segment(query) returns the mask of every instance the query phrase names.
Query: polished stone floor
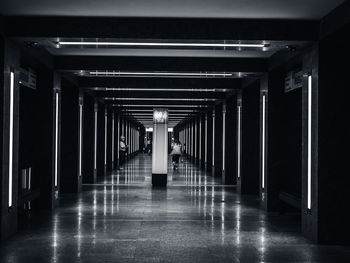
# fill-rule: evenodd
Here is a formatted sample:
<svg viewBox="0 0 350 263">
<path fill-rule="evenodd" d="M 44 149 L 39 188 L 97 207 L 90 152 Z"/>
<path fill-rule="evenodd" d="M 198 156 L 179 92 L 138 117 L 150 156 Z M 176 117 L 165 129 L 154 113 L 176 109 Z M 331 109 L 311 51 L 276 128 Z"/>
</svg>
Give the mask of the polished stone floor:
<svg viewBox="0 0 350 263">
<path fill-rule="evenodd" d="M 148 156 L 142 155 L 129 162 L 123 171 L 116 172 L 96 185 L 85 185 L 84 190 L 79 196 L 69 195 L 62 197 L 61 204 L 54 214 L 48 213 L 33 214 L 27 224 L 23 226 L 19 234 L 2 244 L 0 263 L 17 262 L 66 262 L 70 263 L 79 262 L 250 262 L 350 262 L 350 247 L 313 245 L 300 235 L 300 228 L 298 216 L 272 214 L 268 215 L 259 209 L 259 203 L 256 197 L 240 197 L 235 191 L 235 187 L 223 187 L 216 181 L 187 162 L 182 162 L 179 171 L 169 173 L 171 180 L 167 189 L 152 189 L 149 175 L 151 162 Z"/>
<path fill-rule="evenodd" d="M 152 164 L 151 160 L 151 156 L 145 154 L 137 157 L 129 161 L 125 166 L 123 170 L 116 171 L 111 175 L 105 178 L 99 178 L 98 184 L 116 185 L 151 185 Z M 172 165 L 171 158 L 169 155 L 168 162 L 168 186 L 185 186 L 216 185 L 220 185 L 221 181 L 217 178 L 212 177 L 207 175 L 200 169 L 189 162 L 183 157 L 180 158 L 179 167 L 174 171 Z"/>
</svg>

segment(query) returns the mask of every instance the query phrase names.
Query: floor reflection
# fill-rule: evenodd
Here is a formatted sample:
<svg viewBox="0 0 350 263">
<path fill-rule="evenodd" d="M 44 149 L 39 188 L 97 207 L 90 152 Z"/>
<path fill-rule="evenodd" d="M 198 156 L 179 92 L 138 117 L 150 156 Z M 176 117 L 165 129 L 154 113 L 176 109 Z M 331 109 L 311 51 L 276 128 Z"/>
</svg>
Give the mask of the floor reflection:
<svg viewBox="0 0 350 263">
<path fill-rule="evenodd" d="M 223 187 L 215 180 L 186 161 L 182 162 L 179 171 L 172 172 L 172 181 L 166 189 L 153 189 L 147 176 L 150 171 L 150 159 L 140 155 L 128 164 L 123 171 L 118 171 L 106 179 L 107 184 L 85 185 L 84 190 L 79 196 L 67 195 L 62 197 L 60 206 L 54 214 L 43 212 L 31 216 L 26 228 L 22 229 L 20 233 L 1 245 L 0 263 L 35 262 L 56 263 L 67 262 L 200 262 L 350 262 L 350 247 L 316 246 L 301 237 L 299 219 L 289 215 L 272 215 L 264 213 L 259 207 L 259 202 L 256 197 L 250 196 L 242 197 L 235 192 L 235 187 Z"/>
<path fill-rule="evenodd" d="M 126 164 L 124 165 L 122 170 L 116 170 L 103 177 L 98 178 L 97 183 L 98 184 L 132 185 L 151 185 L 152 165 L 152 161 L 151 156 L 145 154 L 131 160 Z M 201 186 L 210 185 L 221 185 L 221 180 L 210 176 L 201 169 L 196 167 L 188 160 L 184 157 L 181 157 L 178 169 L 173 170 L 171 159 L 169 155 L 168 164 L 168 185 L 180 186 L 185 185 Z"/>
</svg>

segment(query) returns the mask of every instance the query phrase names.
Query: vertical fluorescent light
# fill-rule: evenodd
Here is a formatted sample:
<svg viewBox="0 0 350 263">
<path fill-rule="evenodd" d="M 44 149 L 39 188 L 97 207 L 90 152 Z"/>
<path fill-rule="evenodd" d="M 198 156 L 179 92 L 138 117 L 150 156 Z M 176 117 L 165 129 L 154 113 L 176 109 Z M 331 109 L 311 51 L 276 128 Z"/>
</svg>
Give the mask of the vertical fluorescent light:
<svg viewBox="0 0 350 263">
<path fill-rule="evenodd" d="M 184 136 L 186 136 L 184 138 L 186 146 L 186 154 L 188 154 L 188 149 L 187 134 L 187 124 L 185 124 Z"/>
<path fill-rule="evenodd" d="M 81 104 L 79 104 L 79 176 L 82 176 L 82 128 L 83 110 L 83 105 Z"/>
<path fill-rule="evenodd" d="M 201 162 L 201 153 L 202 149 L 201 144 L 202 135 L 202 131 L 201 118 L 199 118 L 199 154 L 198 159 L 199 157 L 199 162 Z"/>
<path fill-rule="evenodd" d="M 107 126 L 108 116 L 106 110 L 105 113 L 105 153 L 104 164 L 107 165 Z"/>
<path fill-rule="evenodd" d="M 195 156 L 194 151 L 195 151 L 194 146 L 195 146 L 194 141 L 194 124 L 192 121 L 191 126 L 191 157 L 193 158 Z"/>
<path fill-rule="evenodd" d="M 262 100 L 262 189 L 266 188 L 265 187 L 265 133 L 266 109 L 266 95 L 263 95 Z"/>
<path fill-rule="evenodd" d="M 195 119 L 194 124 L 194 159 L 196 163 L 197 155 L 197 122 Z"/>
<path fill-rule="evenodd" d="M 237 120 L 237 124 L 238 122 L 237 129 L 237 174 L 238 178 L 240 178 L 241 170 L 241 106 L 238 106 L 237 115 L 238 113 Z"/>
<path fill-rule="evenodd" d="M 118 166 L 119 164 L 119 152 L 120 136 L 120 131 L 121 127 L 120 122 L 120 117 L 118 114 L 117 123 L 117 143 L 118 141 L 117 146 L 117 156 Z"/>
<path fill-rule="evenodd" d="M 59 116 L 59 94 L 57 91 L 55 94 L 55 165 L 54 182 L 54 186 L 57 187 L 58 183 L 58 140 L 59 134 L 58 135 L 59 126 L 58 128 Z"/>
<path fill-rule="evenodd" d="M 114 127 L 115 119 L 114 121 L 115 116 L 113 112 L 112 119 L 112 164 L 114 164 Z"/>
<path fill-rule="evenodd" d="M 95 113 L 94 111 L 95 116 L 94 123 L 95 121 L 94 126 L 94 169 L 97 170 L 97 134 L 98 118 L 98 112 L 96 108 L 95 109 Z"/>
<path fill-rule="evenodd" d="M 213 134 L 212 143 L 212 165 L 214 168 L 215 164 L 215 110 L 213 110 L 212 120 L 213 124 L 213 132 L 212 136 Z"/>
<path fill-rule="evenodd" d="M 207 164 L 207 114 L 206 112 L 205 119 L 205 139 L 204 137 L 205 143 L 205 164 Z"/>
<path fill-rule="evenodd" d="M 223 104 L 223 127 L 222 146 L 223 153 L 222 158 L 222 169 L 224 172 L 225 168 L 225 140 L 226 132 L 225 131 L 226 127 L 226 106 L 227 105 Z"/>
<path fill-rule="evenodd" d="M 13 179 L 13 141 L 14 115 L 14 87 L 15 83 L 14 82 L 14 73 L 12 70 L 10 73 L 10 96 L 9 107 L 10 107 L 9 111 L 10 115 L 9 124 L 9 172 L 8 176 L 9 181 L 8 206 L 8 207 L 12 207 L 12 203 Z"/>
<path fill-rule="evenodd" d="M 308 152 L 307 179 L 307 207 L 310 211 L 311 209 L 311 191 L 312 191 L 311 187 L 312 167 L 312 75 L 309 75 L 308 78 Z"/>
</svg>

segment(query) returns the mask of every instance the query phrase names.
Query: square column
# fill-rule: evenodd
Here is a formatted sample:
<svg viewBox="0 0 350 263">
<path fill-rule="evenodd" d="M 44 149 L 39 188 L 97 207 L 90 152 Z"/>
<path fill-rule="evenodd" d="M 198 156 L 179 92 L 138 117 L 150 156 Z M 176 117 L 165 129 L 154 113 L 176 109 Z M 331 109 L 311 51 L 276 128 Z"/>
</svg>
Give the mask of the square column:
<svg viewBox="0 0 350 263">
<path fill-rule="evenodd" d="M 238 182 L 238 191 L 242 194 L 259 195 L 260 191 L 260 155 L 259 151 L 260 139 L 260 82 L 256 81 L 245 87 L 242 89 L 241 118 L 241 164 L 240 179 Z"/>
<path fill-rule="evenodd" d="M 168 113 L 167 109 L 154 109 L 153 116 L 153 137 L 152 160 L 152 186 L 167 186 L 167 179 L 168 157 Z"/>
<path fill-rule="evenodd" d="M 61 92 L 62 100 L 62 115 L 61 122 L 62 120 L 61 151 L 61 188 L 64 193 L 77 193 L 81 191 L 82 177 L 82 159 L 80 154 L 82 153 L 82 130 L 81 130 L 83 118 L 83 99 L 80 95 L 79 88 L 73 84 L 65 81 L 62 85 L 62 94 Z"/>
<path fill-rule="evenodd" d="M 214 146 L 213 153 L 214 153 L 213 160 L 214 160 L 213 165 L 214 168 L 212 172 L 215 177 L 217 177 L 222 178 L 223 160 L 223 140 L 222 136 L 223 126 L 223 122 L 222 105 L 219 105 L 215 106 L 215 116 L 213 119 L 214 126 L 213 133 L 214 134 L 213 141 L 213 148 Z"/>
<path fill-rule="evenodd" d="M 105 122 L 105 106 L 102 102 L 97 102 L 98 109 L 97 116 L 97 161 L 97 178 L 103 178 L 105 174 Z"/>
<path fill-rule="evenodd" d="M 237 145 L 237 96 L 235 95 L 226 100 L 226 112 L 224 116 L 223 123 L 225 124 L 225 128 L 222 129 L 225 131 L 225 135 L 223 139 L 223 152 L 224 150 L 223 158 L 224 162 L 223 163 L 224 167 L 223 172 L 223 183 L 227 185 L 233 185 L 237 183 L 237 156 L 238 152 Z"/>
<path fill-rule="evenodd" d="M 1 108 L 0 112 L 1 128 L 1 133 L 0 142 L 1 148 L 0 152 L 1 174 L 1 194 L 0 209 L 1 215 L 0 220 L 1 232 L 1 240 L 5 240 L 12 235 L 17 232 L 18 210 L 17 204 L 18 200 L 18 156 L 19 142 L 18 138 L 19 126 L 19 71 L 18 73 L 20 55 L 19 50 L 14 44 L 0 37 L 0 80 L 3 80 L 0 84 L 0 104 Z"/>
<path fill-rule="evenodd" d="M 207 112 L 206 114 L 207 122 L 206 120 L 207 126 L 206 147 L 207 148 L 206 153 L 206 171 L 212 171 L 212 167 L 213 145 L 213 124 L 212 117 L 213 119 L 212 112 Z"/>
<path fill-rule="evenodd" d="M 95 104 L 94 98 L 90 94 L 84 93 L 84 105 L 83 109 L 84 113 L 83 124 L 83 177 L 83 183 L 96 183 L 96 174 L 94 165 L 95 151 Z"/>
</svg>

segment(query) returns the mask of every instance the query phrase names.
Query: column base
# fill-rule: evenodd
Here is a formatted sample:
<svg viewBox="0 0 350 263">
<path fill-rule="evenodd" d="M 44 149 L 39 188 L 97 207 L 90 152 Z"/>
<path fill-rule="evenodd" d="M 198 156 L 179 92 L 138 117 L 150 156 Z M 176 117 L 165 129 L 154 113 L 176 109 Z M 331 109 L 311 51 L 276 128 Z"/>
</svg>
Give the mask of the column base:
<svg viewBox="0 0 350 263">
<path fill-rule="evenodd" d="M 167 185 L 167 174 L 152 174 L 152 186 L 157 187 L 166 187 Z"/>
</svg>

